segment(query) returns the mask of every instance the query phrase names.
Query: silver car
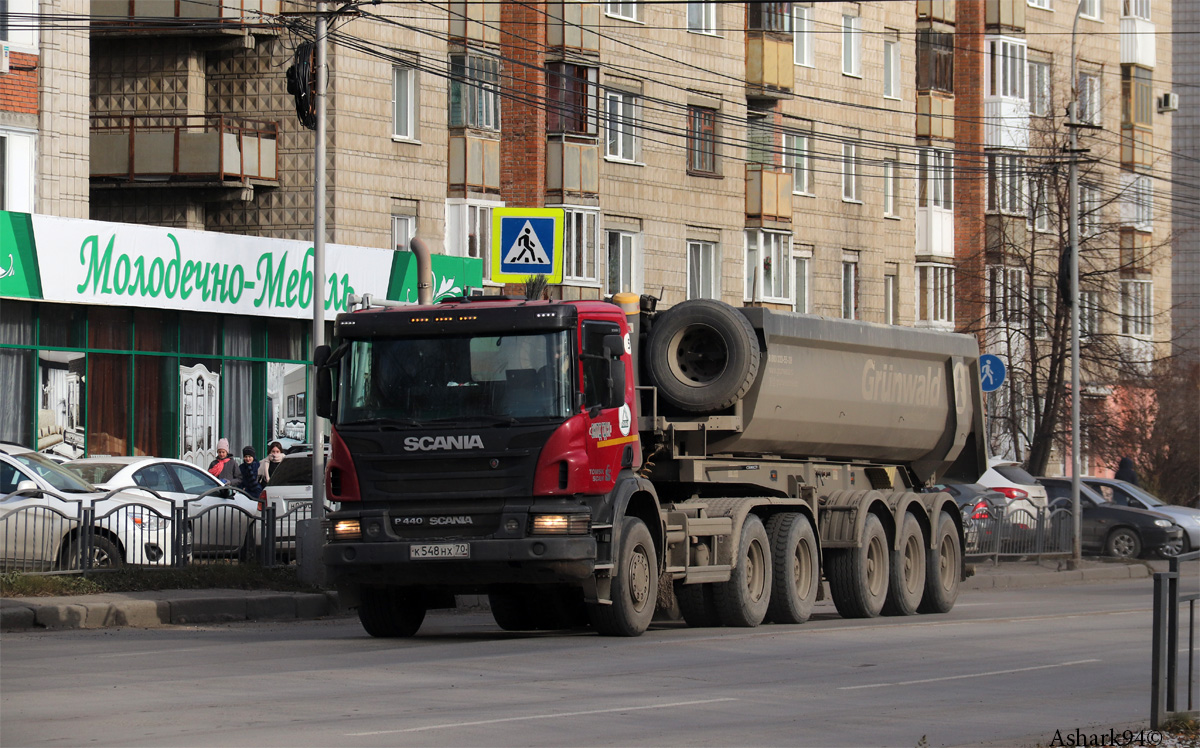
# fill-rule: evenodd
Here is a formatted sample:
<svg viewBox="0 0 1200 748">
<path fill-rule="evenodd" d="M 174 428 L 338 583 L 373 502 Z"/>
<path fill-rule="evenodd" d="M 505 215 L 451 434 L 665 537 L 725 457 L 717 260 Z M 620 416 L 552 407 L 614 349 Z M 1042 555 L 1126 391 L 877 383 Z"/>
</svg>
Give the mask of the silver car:
<svg viewBox="0 0 1200 748">
<path fill-rule="evenodd" d="M 1187 507 L 1168 504 L 1138 486 L 1120 480 L 1103 478 L 1083 477 L 1081 481 L 1115 504 L 1150 510 L 1169 517 L 1183 529 L 1183 536 L 1179 543 L 1162 549 L 1163 555 L 1176 555 L 1200 548 L 1200 510 Z"/>
</svg>

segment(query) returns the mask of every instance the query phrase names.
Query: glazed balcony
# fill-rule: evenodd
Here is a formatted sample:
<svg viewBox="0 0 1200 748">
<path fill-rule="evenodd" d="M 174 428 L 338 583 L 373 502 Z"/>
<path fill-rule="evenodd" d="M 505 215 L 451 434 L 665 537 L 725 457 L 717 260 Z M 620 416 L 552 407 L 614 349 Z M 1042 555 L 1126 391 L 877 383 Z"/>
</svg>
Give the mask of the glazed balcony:
<svg viewBox="0 0 1200 748">
<path fill-rule="evenodd" d="M 281 0 L 130 0 L 91 0 L 92 32 L 102 34 L 109 33 L 155 35 L 218 36 L 230 33 L 240 33 L 247 28 L 253 28 L 256 33 L 275 30 Z"/>
<path fill-rule="evenodd" d="M 933 91 L 918 91 L 916 98 L 917 124 L 916 132 L 918 137 L 924 138 L 953 139 L 955 130 L 954 125 L 954 95 Z"/>
<path fill-rule="evenodd" d="M 451 135 L 449 142 L 448 184 L 450 197 L 464 197 L 468 193 L 479 193 L 498 194 L 500 190 L 500 139 L 479 137 L 472 135 Z"/>
<path fill-rule="evenodd" d="M 792 205 L 792 174 L 778 167 L 764 167 L 758 164 L 746 164 L 746 214 L 749 225 L 754 225 L 757 221 L 774 222 L 791 222 L 793 210 Z"/>
<path fill-rule="evenodd" d="M 548 139 L 546 153 L 546 188 L 548 200 L 564 200 L 571 197 L 582 198 L 597 198 L 599 194 L 599 176 L 600 148 L 595 139 L 587 136 L 553 135 Z"/>
<path fill-rule="evenodd" d="M 1131 64 L 1153 69 L 1156 63 L 1156 43 L 1155 26 L 1153 22 L 1136 16 L 1123 16 L 1120 20 L 1120 52 L 1121 64 Z"/>
<path fill-rule="evenodd" d="M 90 175 L 94 184 L 183 183 L 192 186 L 232 187 L 237 186 L 278 186 L 278 122 L 236 120 L 220 116 L 140 117 L 116 116 L 100 116 L 92 118 Z"/>
<path fill-rule="evenodd" d="M 986 0 L 985 13 L 985 23 L 989 31 L 1010 30 L 1026 30 L 1026 14 L 1027 0 Z"/>
<path fill-rule="evenodd" d="M 917 19 L 924 21 L 938 21 L 950 24 L 955 24 L 955 0 L 917 0 Z"/>
<path fill-rule="evenodd" d="M 600 27 L 600 4 L 574 0 L 564 0 L 560 2 L 549 2 L 546 7 L 547 17 L 547 43 L 550 47 L 564 52 L 569 51 L 594 54 L 598 54 L 600 49 L 600 39 L 596 30 Z"/>
<path fill-rule="evenodd" d="M 1028 150 L 1030 121 L 1029 105 L 1026 99 L 1007 96 L 984 96 L 984 115 L 985 147 L 1024 150 Z"/>
<path fill-rule="evenodd" d="M 794 89 L 794 75 L 793 43 L 791 35 L 778 32 L 750 30 L 746 32 L 746 87 L 748 97 L 780 99 L 789 97 Z"/>
</svg>

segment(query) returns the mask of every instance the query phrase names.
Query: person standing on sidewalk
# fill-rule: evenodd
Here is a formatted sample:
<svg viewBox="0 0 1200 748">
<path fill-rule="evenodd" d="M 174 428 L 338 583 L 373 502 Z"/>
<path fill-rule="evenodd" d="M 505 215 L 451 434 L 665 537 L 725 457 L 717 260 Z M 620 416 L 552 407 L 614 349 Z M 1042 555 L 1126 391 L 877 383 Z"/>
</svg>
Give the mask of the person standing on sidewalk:
<svg viewBox="0 0 1200 748">
<path fill-rule="evenodd" d="M 281 443 L 277 441 L 272 441 L 268 448 L 268 456 L 266 460 L 261 461 L 260 467 L 258 473 L 259 482 L 264 489 L 267 486 L 270 480 L 271 475 L 279 466 L 284 456 L 284 452 Z"/>
<path fill-rule="evenodd" d="M 243 463 L 238 466 L 240 481 L 240 488 L 250 496 L 257 499 L 262 489 L 259 479 L 260 464 L 257 460 L 254 448 L 248 445 L 243 448 Z"/>
<path fill-rule="evenodd" d="M 1136 486 L 1140 485 L 1133 461 L 1130 457 L 1126 456 L 1121 458 L 1113 479 L 1124 481 L 1132 485 Z"/>
<path fill-rule="evenodd" d="M 220 438 L 217 443 L 217 457 L 209 464 L 208 472 L 226 484 L 238 484 L 237 466 L 229 453 L 229 444 L 227 438 Z"/>
</svg>

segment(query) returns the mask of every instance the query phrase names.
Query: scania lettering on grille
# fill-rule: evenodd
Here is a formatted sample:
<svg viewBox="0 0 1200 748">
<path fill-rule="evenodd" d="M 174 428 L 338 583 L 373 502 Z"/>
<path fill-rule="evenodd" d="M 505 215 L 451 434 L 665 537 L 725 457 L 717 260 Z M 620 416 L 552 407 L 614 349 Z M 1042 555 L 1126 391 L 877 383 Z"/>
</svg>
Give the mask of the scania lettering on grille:
<svg viewBox="0 0 1200 748">
<path fill-rule="evenodd" d="M 462 435 L 464 436 L 409 437 L 405 438 L 405 451 L 467 450 L 472 449 L 483 449 L 484 445 L 479 435 Z"/>
</svg>

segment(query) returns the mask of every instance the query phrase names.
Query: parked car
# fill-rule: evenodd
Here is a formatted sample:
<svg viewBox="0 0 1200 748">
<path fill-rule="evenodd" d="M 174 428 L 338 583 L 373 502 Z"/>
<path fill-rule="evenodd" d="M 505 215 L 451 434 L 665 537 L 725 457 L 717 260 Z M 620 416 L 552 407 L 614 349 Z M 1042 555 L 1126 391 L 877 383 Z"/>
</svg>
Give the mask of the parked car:
<svg viewBox="0 0 1200 748">
<path fill-rule="evenodd" d="M 1085 551 L 1122 558 L 1133 558 L 1152 553 L 1163 554 L 1163 548 L 1180 542 L 1183 530 L 1167 516 L 1154 512 L 1116 504 L 1106 499 L 1084 483 L 1080 484 L 1081 536 L 1081 548 Z M 1072 481 L 1068 478 L 1043 478 L 1038 479 L 1052 498 L 1051 507 L 1070 506 Z"/>
<path fill-rule="evenodd" d="M 257 499 L 226 487 L 212 475 L 182 460 L 144 456 L 82 458 L 66 463 L 63 467 L 104 491 L 133 486 L 150 489 L 177 506 L 186 506 L 193 533 L 193 553 L 200 555 L 230 555 L 245 550 L 251 526 L 259 515 Z M 214 493 L 197 498 L 216 488 Z"/>
<path fill-rule="evenodd" d="M 1000 492 L 1008 499 L 1007 514 L 1009 520 L 1031 528 L 1036 522 L 1039 511 L 1047 507 L 1047 490 L 1017 462 L 1001 458 L 993 457 L 988 460 L 988 468 L 977 482 Z"/>
<path fill-rule="evenodd" d="M 0 442 L 0 454 L 5 454 L 12 455 L 30 453 L 35 452 L 32 449 L 16 444 L 5 442 Z M 54 462 L 61 464 L 67 462 L 69 458 L 63 456 L 52 452 L 37 452 L 44 457 Z"/>
<path fill-rule="evenodd" d="M 922 490 L 928 493 L 945 492 L 954 498 L 963 518 L 966 546 L 963 552 L 970 553 L 981 552 L 990 546 L 990 539 L 998 530 L 998 522 L 1004 518 L 1008 500 L 1002 493 L 978 483 L 951 483 L 949 484 L 935 484 Z"/>
<path fill-rule="evenodd" d="M 40 453 L 26 452 L 14 455 L 0 454 L 0 567 L 5 569 L 44 570 L 81 568 L 83 560 L 81 531 L 82 507 L 94 508 L 90 564 L 94 568 L 114 567 L 130 564 L 166 565 L 171 563 L 175 545 L 170 502 L 139 493 L 119 492 L 110 496 Z"/>
<path fill-rule="evenodd" d="M 1115 504 L 1154 511 L 1170 518 L 1184 531 L 1179 545 L 1166 551 L 1170 554 L 1175 555 L 1200 548 L 1200 509 L 1168 504 L 1138 486 L 1115 479 L 1084 477 L 1082 481 L 1097 492 Z"/>
<path fill-rule="evenodd" d="M 275 546 L 277 558 L 285 562 L 296 558 L 297 521 L 311 518 L 313 484 L 312 479 L 312 450 L 310 445 L 307 450 L 287 453 L 279 465 L 272 470 L 270 481 L 261 494 L 259 505 L 260 512 L 271 506 L 275 511 Z M 256 543 L 261 544 L 263 540 L 261 525 L 256 530 Z M 332 511 L 335 504 L 326 501 L 326 511 Z"/>
</svg>

